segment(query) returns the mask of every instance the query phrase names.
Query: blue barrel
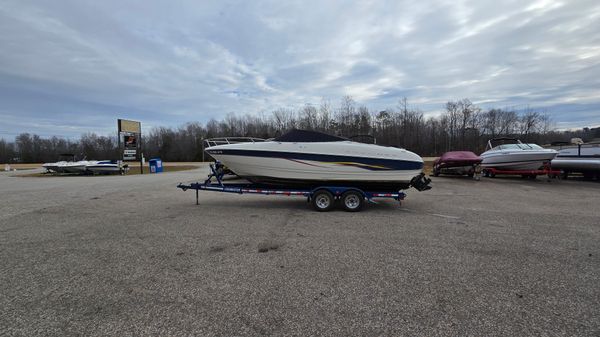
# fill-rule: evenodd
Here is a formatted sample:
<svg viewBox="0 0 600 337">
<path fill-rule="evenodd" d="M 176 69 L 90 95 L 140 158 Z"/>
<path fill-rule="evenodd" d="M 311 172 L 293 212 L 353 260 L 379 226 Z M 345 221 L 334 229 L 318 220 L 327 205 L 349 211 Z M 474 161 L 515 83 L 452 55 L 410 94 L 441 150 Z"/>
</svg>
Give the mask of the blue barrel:
<svg viewBox="0 0 600 337">
<path fill-rule="evenodd" d="M 158 173 L 163 172 L 163 168 L 162 161 L 160 158 L 153 158 L 148 161 L 151 174 L 152 173 Z"/>
</svg>

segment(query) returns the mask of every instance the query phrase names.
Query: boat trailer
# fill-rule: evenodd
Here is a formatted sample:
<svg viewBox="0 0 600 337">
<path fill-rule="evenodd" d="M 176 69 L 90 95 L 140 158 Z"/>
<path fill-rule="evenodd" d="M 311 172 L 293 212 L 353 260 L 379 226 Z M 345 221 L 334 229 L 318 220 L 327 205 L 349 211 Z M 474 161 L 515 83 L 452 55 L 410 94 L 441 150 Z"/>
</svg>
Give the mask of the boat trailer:
<svg viewBox="0 0 600 337">
<path fill-rule="evenodd" d="M 407 196 L 403 191 L 390 192 L 365 191 L 355 187 L 335 186 L 321 186 L 309 189 L 275 188 L 271 186 L 249 183 L 242 183 L 238 184 L 230 183 L 223 183 L 223 178 L 227 171 L 219 161 L 214 164 L 210 164 L 210 168 L 211 172 L 203 183 L 198 182 L 186 184 L 181 183 L 176 186 L 184 191 L 189 190 L 195 190 L 196 194 L 196 205 L 199 204 L 199 190 L 208 191 L 241 194 L 254 194 L 271 195 L 294 196 L 305 196 L 317 211 L 328 211 L 334 208 L 336 200 L 340 200 L 344 210 L 351 212 L 359 212 L 363 205 L 365 200 L 371 203 L 376 203 L 373 198 L 390 198 L 396 200 L 400 203 Z M 213 178 L 217 181 L 213 182 Z"/>
<path fill-rule="evenodd" d="M 557 170 L 551 168 L 550 163 L 545 163 L 541 169 L 535 170 L 501 170 L 493 168 L 483 168 L 483 176 L 493 178 L 497 175 L 519 175 L 523 178 L 536 179 L 538 175 L 547 175 L 548 179 L 552 179 L 560 177 L 561 171 Z"/>
</svg>

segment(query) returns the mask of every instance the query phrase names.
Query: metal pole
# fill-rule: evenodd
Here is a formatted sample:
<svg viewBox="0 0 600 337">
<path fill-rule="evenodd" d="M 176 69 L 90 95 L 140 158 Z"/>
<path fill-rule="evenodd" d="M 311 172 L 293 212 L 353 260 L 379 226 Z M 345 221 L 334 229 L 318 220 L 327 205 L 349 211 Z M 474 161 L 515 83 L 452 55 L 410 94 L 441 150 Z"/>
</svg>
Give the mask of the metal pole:
<svg viewBox="0 0 600 337">
<path fill-rule="evenodd" d="M 141 129 L 141 122 L 140 125 L 140 129 L 139 140 L 140 158 L 140 170 L 141 174 L 144 174 L 143 165 L 144 167 L 142 158 L 143 156 L 142 138 Z"/>
<path fill-rule="evenodd" d="M 120 123 L 120 119 L 118 119 L 118 129 L 117 133 L 118 147 L 117 153 L 118 159 L 116 160 L 123 160 L 122 155 L 121 144 L 121 140 Z"/>
</svg>

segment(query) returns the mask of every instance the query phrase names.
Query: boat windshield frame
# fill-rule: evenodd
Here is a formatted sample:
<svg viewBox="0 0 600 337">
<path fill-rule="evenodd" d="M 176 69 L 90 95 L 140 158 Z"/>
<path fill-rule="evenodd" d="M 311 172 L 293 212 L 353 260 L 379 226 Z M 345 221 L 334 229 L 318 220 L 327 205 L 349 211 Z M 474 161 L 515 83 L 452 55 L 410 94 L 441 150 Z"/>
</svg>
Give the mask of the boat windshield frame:
<svg viewBox="0 0 600 337">
<path fill-rule="evenodd" d="M 249 143 L 264 142 L 266 139 L 251 137 L 220 137 L 216 138 L 212 138 L 204 139 L 205 148 L 208 148 L 219 145 L 233 144 L 242 143 Z"/>
<path fill-rule="evenodd" d="M 540 150 L 544 148 L 534 143 L 518 143 L 516 144 L 501 144 L 491 149 L 494 150 L 513 150 L 511 149 L 518 150 Z"/>
</svg>

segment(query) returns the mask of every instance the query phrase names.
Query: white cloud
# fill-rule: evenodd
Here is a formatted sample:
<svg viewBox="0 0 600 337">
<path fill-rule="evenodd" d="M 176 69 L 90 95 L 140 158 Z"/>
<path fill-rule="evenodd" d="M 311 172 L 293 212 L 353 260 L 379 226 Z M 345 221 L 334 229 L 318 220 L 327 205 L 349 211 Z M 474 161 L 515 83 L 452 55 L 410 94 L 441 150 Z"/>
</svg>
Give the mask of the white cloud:
<svg viewBox="0 0 600 337">
<path fill-rule="evenodd" d="M 15 0 L 0 2 L 0 88 L 0 111 L 11 116 L 15 129 L 43 118 L 57 119 L 48 125 L 63 125 L 67 120 L 94 121 L 91 127 L 105 122 L 111 128 L 115 117 L 127 112 L 154 125 L 172 125 L 191 120 L 204 121 L 212 117 L 219 118 L 228 112 L 256 113 L 282 107 L 297 107 L 326 98 L 336 103 L 346 93 L 375 110 L 393 106 L 404 95 L 429 114 L 436 114 L 446 100 L 466 97 L 482 104 L 505 106 L 524 104 L 545 109 L 558 121 L 573 118 L 564 116 L 565 104 L 573 106 L 579 123 L 600 124 L 600 114 L 592 112 L 600 106 L 600 49 L 597 34 L 600 29 L 600 7 L 593 1 L 561 2 L 546 0 L 531 2 L 467 1 L 435 1 L 424 3 L 405 1 L 342 3 L 330 2 L 242 2 L 238 3 L 185 1 L 177 6 L 167 2 L 140 3 L 131 1 L 73 2 L 51 3 Z M 69 129 L 56 129 L 67 134 Z M 18 126 L 13 120 L 23 120 Z"/>
</svg>

